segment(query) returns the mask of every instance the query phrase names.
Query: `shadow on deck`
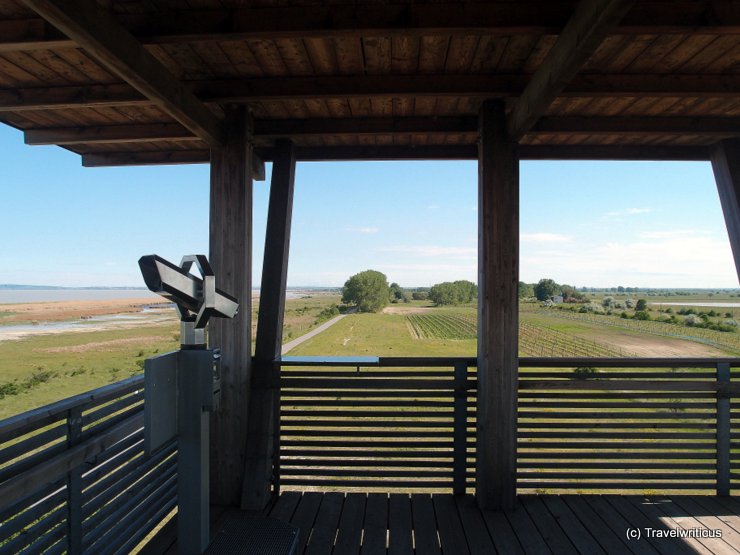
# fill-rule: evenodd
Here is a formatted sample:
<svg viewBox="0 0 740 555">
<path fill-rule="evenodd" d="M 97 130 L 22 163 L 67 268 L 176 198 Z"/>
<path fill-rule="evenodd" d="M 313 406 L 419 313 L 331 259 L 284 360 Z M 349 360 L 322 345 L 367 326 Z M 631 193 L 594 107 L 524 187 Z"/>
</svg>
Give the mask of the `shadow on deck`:
<svg viewBox="0 0 740 555">
<path fill-rule="evenodd" d="M 740 500 L 733 497 L 691 496 L 683 495 L 654 497 L 607 495 L 520 495 L 517 509 L 499 512 L 478 510 L 472 496 L 343 493 L 285 492 L 266 513 L 300 528 L 298 554 L 354 554 L 455 554 L 598 554 L 727 554 L 740 552 Z M 171 545 L 158 553 L 176 554 L 176 547 Z M 213 514 L 216 524 L 224 511 L 216 509 Z"/>
</svg>

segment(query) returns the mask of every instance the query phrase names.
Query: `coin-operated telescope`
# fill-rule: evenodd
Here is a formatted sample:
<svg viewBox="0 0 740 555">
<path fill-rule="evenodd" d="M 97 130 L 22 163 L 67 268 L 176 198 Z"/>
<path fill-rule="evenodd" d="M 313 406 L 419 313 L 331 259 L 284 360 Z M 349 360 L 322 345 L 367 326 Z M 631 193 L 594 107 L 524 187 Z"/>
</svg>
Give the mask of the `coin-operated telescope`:
<svg viewBox="0 0 740 555">
<path fill-rule="evenodd" d="M 202 554 L 208 546 L 210 538 L 209 507 L 209 426 L 208 412 L 217 409 L 220 397 L 220 353 L 218 349 L 207 348 L 206 329 L 209 319 L 214 317 L 232 318 L 237 314 L 238 306 L 236 299 L 216 288 L 214 272 L 204 255 L 185 256 L 178 266 L 156 255 L 140 257 L 139 265 L 147 287 L 175 304 L 180 318 L 181 326 L 181 350 L 145 360 L 145 449 L 148 455 L 178 439 L 178 545 L 180 554 Z M 195 263 L 201 277 L 189 273 Z"/>
</svg>

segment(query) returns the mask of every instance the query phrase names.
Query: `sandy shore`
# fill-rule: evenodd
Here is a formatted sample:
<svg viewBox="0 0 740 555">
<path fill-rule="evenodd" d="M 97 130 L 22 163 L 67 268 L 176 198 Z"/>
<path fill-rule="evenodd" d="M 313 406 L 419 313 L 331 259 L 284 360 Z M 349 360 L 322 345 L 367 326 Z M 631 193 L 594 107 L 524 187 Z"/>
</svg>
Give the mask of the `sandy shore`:
<svg viewBox="0 0 740 555">
<path fill-rule="evenodd" d="M 144 307 L 159 305 L 158 300 L 150 298 L 113 299 L 105 300 L 88 300 L 24 303 L 20 304 L 0 304 L 0 324 L 12 324 L 34 322 L 52 322 L 79 319 L 84 319 L 95 316 L 132 313 L 139 313 Z M 163 301 L 162 306 L 168 304 Z"/>
</svg>

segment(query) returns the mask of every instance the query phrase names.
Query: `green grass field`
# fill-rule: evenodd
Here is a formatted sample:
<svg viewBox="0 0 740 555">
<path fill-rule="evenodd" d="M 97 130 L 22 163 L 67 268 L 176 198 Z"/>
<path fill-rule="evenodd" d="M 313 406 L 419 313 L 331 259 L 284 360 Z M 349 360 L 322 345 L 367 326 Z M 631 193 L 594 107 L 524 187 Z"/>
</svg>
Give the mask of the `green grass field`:
<svg viewBox="0 0 740 555">
<path fill-rule="evenodd" d="M 115 330 L 39 335 L 16 341 L 0 341 L 0 419 L 5 417 L 107 384 L 141 372 L 145 358 L 178 348 L 178 326 L 174 320 L 169 324 Z M 553 308 L 545 309 L 536 304 L 522 304 L 520 312 L 520 355 L 525 356 L 580 356 L 584 357 L 635 356 L 740 356 L 740 332 L 729 333 L 651 321 L 624 320 L 618 316 L 586 314 Z M 417 301 L 406 304 L 392 305 L 387 313 L 349 315 L 327 330 L 293 349 L 289 355 L 363 356 L 476 356 L 476 309 L 474 305 L 434 308 L 427 302 Z M 327 311 L 341 301 L 339 295 L 317 294 L 303 299 L 291 299 L 286 302 L 284 342 L 299 337 L 328 319 Z M 660 299 L 669 302 L 697 302 L 698 296 Z M 256 305 L 253 309 L 253 335 L 259 310 Z"/>
</svg>

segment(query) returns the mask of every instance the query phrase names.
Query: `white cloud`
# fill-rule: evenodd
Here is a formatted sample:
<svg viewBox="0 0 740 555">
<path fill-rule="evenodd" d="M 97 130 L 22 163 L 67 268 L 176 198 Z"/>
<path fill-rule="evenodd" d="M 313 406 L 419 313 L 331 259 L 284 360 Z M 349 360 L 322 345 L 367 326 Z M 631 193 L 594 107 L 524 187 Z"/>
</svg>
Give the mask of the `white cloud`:
<svg viewBox="0 0 740 555">
<path fill-rule="evenodd" d="M 622 210 L 611 211 L 604 214 L 607 217 L 619 217 L 631 215 L 635 215 L 644 214 L 652 212 L 652 208 L 642 207 L 633 207 Z"/>
<path fill-rule="evenodd" d="M 634 241 L 616 241 L 603 244 L 575 244 L 570 248 L 562 244 L 557 249 L 534 248 L 522 249 L 521 272 L 524 281 L 534 281 L 548 276 L 558 281 L 579 285 L 610 286 L 620 283 L 644 287 L 737 287 L 738 283 L 732 256 L 728 242 L 702 233 L 687 233 L 688 229 L 675 231 L 647 232 Z"/>
<path fill-rule="evenodd" d="M 360 233 L 367 234 L 372 234 L 377 233 L 381 230 L 377 227 L 349 227 L 348 226 L 347 231 Z"/>
<path fill-rule="evenodd" d="M 706 230 L 692 229 L 675 229 L 673 230 L 668 230 L 645 232 L 639 234 L 639 237 L 643 239 L 674 239 L 698 236 L 703 235 L 707 235 L 710 233 Z"/>
<path fill-rule="evenodd" d="M 560 234 L 548 233 L 523 233 L 520 237 L 522 243 L 567 243 L 572 241 L 572 237 Z"/>
</svg>

